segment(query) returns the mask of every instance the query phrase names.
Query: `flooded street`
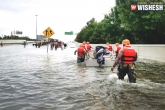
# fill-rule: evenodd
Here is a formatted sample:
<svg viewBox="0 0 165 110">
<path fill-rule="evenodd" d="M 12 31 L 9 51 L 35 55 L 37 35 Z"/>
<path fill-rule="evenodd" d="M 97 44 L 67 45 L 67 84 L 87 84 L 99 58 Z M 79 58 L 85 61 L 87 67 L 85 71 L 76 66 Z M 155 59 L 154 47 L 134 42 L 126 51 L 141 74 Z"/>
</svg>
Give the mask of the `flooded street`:
<svg viewBox="0 0 165 110">
<path fill-rule="evenodd" d="M 62 51 L 59 47 L 58 50 L 50 50 L 50 46 L 47 54 L 47 46 L 45 45 L 37 48 L 29 44 L 24 49 L 23 45 L 4 45 L 0 50 L 0 110 L 164 110 L 165 106 L 165 63 L 160 63 L 150 62 L 142 60 L 137 62 L 136 67 L 137 79 L 137 83 L 131 85 L 127 80 L 127 76 L 124 81 L 118 80 L 115 71 L 114 73 L 110 71 L 110 67 L 98 68 L 100 67 L 87 67 L 83 65 L 77 65 L 77 56 L 73 54 L 76 48 L 72 48 L 68 47 Z"/>
</svg>

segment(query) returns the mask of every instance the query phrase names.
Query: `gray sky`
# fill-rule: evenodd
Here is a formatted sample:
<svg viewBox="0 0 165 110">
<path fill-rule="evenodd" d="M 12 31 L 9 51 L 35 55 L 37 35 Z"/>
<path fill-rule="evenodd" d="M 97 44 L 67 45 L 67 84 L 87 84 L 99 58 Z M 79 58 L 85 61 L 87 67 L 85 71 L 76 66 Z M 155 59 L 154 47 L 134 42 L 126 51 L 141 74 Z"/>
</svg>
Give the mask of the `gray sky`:
<svg viewBox="0 0 165 110">
<path fill-rule="evenodd" d="M 104 18 L 104 14 L 105 14 L 109 13 L 110 9 L 114 7 L 115 5 L 115 0 L 4 0 L 0 0 L 0 36 L 5 35 L 10 35 L 12 31 L 16 30 L 23 31 L 23 35 L 25 36 L 29 36 L 31 38 L 35 38 L 36 32 L 36 16 L 34 15 L 38 15 L 37 18 L 37 31 L 38 35 L 43 35 L 43 31 L 48 27 L 50 27 L 55 33 L 56 34 L 51 37 L 56 38 L 57 38 L 63 35 L 65 31 L 69 31 L 78 32 L 86 25 L 86 22 L 93 18 L 94 18 L 98 21 L 102 20 Z"/>
</svg>

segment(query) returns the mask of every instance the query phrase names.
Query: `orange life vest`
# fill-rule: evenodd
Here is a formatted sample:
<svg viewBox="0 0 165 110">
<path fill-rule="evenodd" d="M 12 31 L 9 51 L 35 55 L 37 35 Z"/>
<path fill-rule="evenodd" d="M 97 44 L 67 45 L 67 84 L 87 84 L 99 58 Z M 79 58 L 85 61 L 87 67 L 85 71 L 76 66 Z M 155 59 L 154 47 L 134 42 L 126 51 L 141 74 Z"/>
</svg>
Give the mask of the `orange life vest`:
<svg viewBox="0 0 165 110">
<path fill-rule="evenodd" d="M 112 46 L 110 44 L 108 47 L 108 50 L 112 51 Z"/>
<path fill-rule="evenodd" d="M 136 51 L 130 46 L 125 46 L 124 49 L 123 55 L 121 59 L 121 63 L 122 62 L 125 64 L 130 64 L 134 63 L 136 56 Z"/>
<path fill-rule="evenodd" d="M 88 52 L 91 48 L 91 47 L 92 46 L 88 45 L 86 47 Z"/>
<path fill-rule="evenodd" d="M 85 49 L 86 49 L 85 46 L 86 45 L 81 46 Z"/>
<path fill-rule="evenodd" d="M 83 47 L 79 47 L 77 52 L 78 54 L 78 56 L 84 56 L 84 48 Z"/>
<path fill-rule="evenodd" d="M 116 53 L 118 54 L 120 49 L 122 48 L 118 46 L 117 45 L 117 49 Z"/>
</svg>

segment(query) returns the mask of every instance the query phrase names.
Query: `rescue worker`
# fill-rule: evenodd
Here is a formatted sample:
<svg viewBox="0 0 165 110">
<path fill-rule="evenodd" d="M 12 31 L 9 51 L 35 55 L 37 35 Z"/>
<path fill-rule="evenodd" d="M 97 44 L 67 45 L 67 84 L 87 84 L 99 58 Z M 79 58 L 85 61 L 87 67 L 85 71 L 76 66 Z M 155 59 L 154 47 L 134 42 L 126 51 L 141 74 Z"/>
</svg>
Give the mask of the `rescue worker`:
<svg viewBox="0 0 165 110">
<path fill-rule="evenodd" d="M 2 48 L 3 45 L 2 40 L 0 44 Z"/>
<path fill-rule="evenodd" d="M 84 40 L 83 42 L 82 45 L 83 43 L 83 47 L 86 51 L 86 42 Z"/>
<path fill-rule="evenodd" d="M 109 42 L 106 43 L 108 49 L 110 52 L 110 57 L 112 57 L 112 52 L 114 52 L 113 49 L 112 44 L 111 46 Z"/>
<path fill-rule="evenodd" d="M 111 71 L 113 71 L 116 65 L 119 63 L 118 70 L 118 79 L 124 80 L 125 75 L 126 77 L 126 73 L 127 73 L 129 80 L 130 83 L 136 83 L 136 75 L 134 70 L 135 66 L 135 62 L 137 59 L 137 53 L 130 45 L 130 41 L 127 39 L 126 39 L 122 41 L 123 47 L 124 48 L 120 49 L 119 53 L 114 63 L 112 69 L 111 67 Z"/>
<path fill-rule="evenodd" d="M 109 55 L 110 53 L 109 49 L 106 47 L 105 48 L 105 55 Z"/>
<path fill-rule="evenodd" d="M 56 51 L 58 47 L 58 42 L 57 41 L 54 43 L 55 49 Z"/>
<path fill-rule="evenodd" d="M 75 56 L 77 51 L 77 63 L 85 62 L 84 61 L 84 59 L 86 51 L 83 46 L 83 44 L 80 44 L 80 47 L 76 50 L 75 50 L 74 54 Z"/>
<path fill-rule="evenodd" d="M 26 41 L 23 42 L 24 48 L 26 47 Z"/>
<path fill-rule="evenodd" d="M 62 46 L 62 42 L 60 40 L 58 43 L 58 47 L 62 48 L 60 49 L 63 50 Z"/>
<path fill-rule="evenodd" d="M 86 41 L 83 41 L 82 46 L 85 50 L 86 51 Z M 86 57 L 86 53 L 84 55 L 84 61 Z"/>
<path fill-rule="evenodd" d="M 37 45 L 39 49 L 41 45 L 41 42 L 38 42 Z"/>
<path fill-rule="evenodd" d="M 121 48 L 119 45 L 119 43 L 116 43 L 115 54 L 116 54 L 116 58 L 117 58 L 119 51 Z"/>
<path fill-rule="evenodd" d="M 109 42 L 106 43 L 108 49 L 110 50 L 108 51 L 113 51 L 113 49 L 112 44 L 111 46 Z"/>
<path fill-rule="evenodd" d="M 89 53 L 92 47 L 91 46 L 89 43 L 88 41 L 85 47 L 86 47 L 86 53 L 87 51 L 86 56 L 88 60 L 90 56 Z"/>
<path fill-rule="evenodd" d="M 50 45 L 50 49 L 53 50 L 54 46 L 54 42 L 51 42 Z"/>
<path fill-rule="evenodd" d="M 38 45 L 38 44 L 36 41 L 35 43 L 36 49 Z"/>
<path fill-rule="evenodd" d="M 68 44 L 64 43 L 64 49 L 68 46 L 66 45 Z"/>
</svg>

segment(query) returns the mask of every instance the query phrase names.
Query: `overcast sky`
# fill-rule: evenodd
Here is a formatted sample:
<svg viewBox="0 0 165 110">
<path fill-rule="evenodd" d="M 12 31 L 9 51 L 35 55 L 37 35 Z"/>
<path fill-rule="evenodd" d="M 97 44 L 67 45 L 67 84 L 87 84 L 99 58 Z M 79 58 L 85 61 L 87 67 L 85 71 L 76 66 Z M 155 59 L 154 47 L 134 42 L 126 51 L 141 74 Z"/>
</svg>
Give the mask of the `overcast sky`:
<svg viewBox="0 0 165 110">
<path fill-rule="evenodd" d="M 0 0 L 0 36 L 5 35 L 10 35 L 12 31 L 16 30 L 23 31 L 23 36 L 28 36 L 31 38 L 36 38 L 36 16 L 34 15 L 38 15 L 37 18 L 37 34 L 39 35 L 43 35 L 43 31 L 48 27 L 50 27 L 55 33 L 56 34 L 51 37 L 55 38 L 59 38 L 57 37 L 64 35 L 64 32 L 67 31 L 79 32 L 86 24 L 86 22 L 93 18 L 94 18 L 98 21 L 100 21 L 104 18 L 104 14 L 105 14 L 109 13 L 110 9 L 114 7 L 115 5 L 115 0 L 4 0 Z"/>
</svg>

